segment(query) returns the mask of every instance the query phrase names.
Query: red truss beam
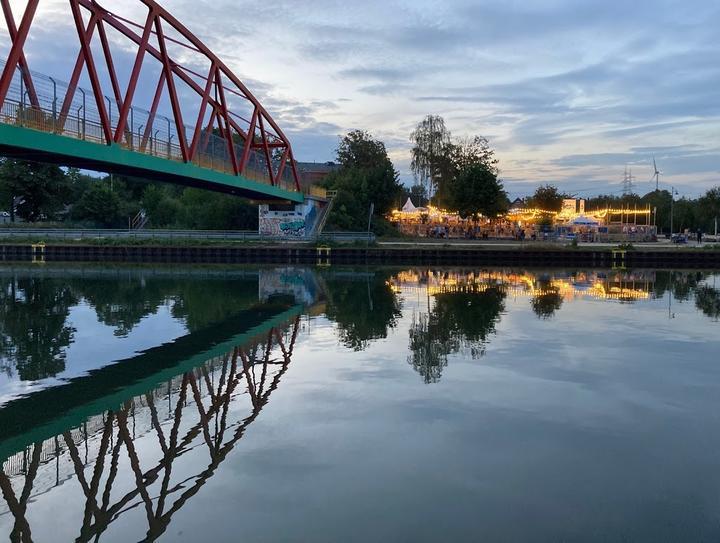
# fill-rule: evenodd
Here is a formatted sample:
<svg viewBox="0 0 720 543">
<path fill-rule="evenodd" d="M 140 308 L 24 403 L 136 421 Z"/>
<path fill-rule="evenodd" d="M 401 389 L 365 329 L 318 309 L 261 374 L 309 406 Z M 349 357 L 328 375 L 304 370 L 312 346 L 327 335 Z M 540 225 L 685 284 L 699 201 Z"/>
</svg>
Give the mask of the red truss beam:
<svg viewBox="0 0 720 543">
<path fill-rule="evenodd" d="M 234 175 L 242 175 L 249 165 L 252 152 L 263 157 L 268 177 L 273 185 L 284 176 L 289 161 L 296 190 L 301 190 L 290 141 L 254 95 L 226 65 L 180 22 L 154 0 L 135 0 L 147 8 L 147 17 L 144 23 L 136 23 L 113 13 L 94 0 L 68 0 L 78 39 L 79 51 L 72 73 L 66 78 L 69 82 L 65 96 L 60 96 L 61 104 L 58 115 L 58 126 L 64 127 L 77 92 L 81 75 L 86 72 L 92 88 L 92 96 L 86 96 L 88 109 L 93 106 L 98 113 L 104 138 L 108 145 L 127 144 L 144 151 L 153 135 L 153 126 L 161 101 L 169 102 L 182 160 L 188 162 L 195 160 L 200 152 L 206 152 L 210 134 L 216 127 L 226 143 Z M 11 43 L 6 64 L 0 77 L 0 108 L 4 103 L 18 67 L 21 71 L 31 105 L 38 108 L 39 101 L 28 65 L 24 49 L 40 0 L 29 0 L 18 27 L 8 0 L 0 0 Z M 118 75 L 111 50 L 112 43 L 107 32 L 111 27 L 127 42 L 137 48 L 128 83 L 123 85 Z M 143 67 L 150 61 L 161 67 L 161 74 L 151 106 L 134 102 Z M 169 50 L 170 44 L 184 47 L 210 68 L 207 75 L 198 74 L 182 66 Z M 193 126 L 185 127 L 180 99 L 189 92 L 199 97 L 200 109 L 192 118 Z M 228 100 L 230 95 L 244 99 L 253 111 L 249 121 L 234 113 Z M 147 125 L 143 127 L 132 127 L 133 107 L 150 110 Z M 105 71 L 109 77 L 109 88 L 104 88 L 99 75 L 98 62 L 104 62 Z M 99 39 L 102 55 L 97 59 L 93 57 L 92 42 Z M 111 96 L 117 107 L 109 113 L 105 96 Z M 138 137 L 143 129 L 142 139 L 134 144 L 133 130 L 138 130 Z M 273 168 L 273 156 L 281 158 L 277 167 Z M 235 143 L 242 144 L 242 152 L 236 152 Z M 208 110 L 211 118 L 205 127 Z M 183 84 L 183 92 L 177 87 Z"/>
</svg>

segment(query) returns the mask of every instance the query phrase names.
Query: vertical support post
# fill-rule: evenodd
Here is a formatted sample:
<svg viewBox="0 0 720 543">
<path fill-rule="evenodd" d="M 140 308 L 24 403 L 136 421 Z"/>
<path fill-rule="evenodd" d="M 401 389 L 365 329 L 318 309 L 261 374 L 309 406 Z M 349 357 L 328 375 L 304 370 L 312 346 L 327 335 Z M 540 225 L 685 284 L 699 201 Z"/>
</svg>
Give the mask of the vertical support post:
<svg viewBox="0 0 720 543">
<path fill-rule="evenodd" d="M 169 160 L 171 157 L 171 139 L 172 141 L 171 128 L 172 124 L 169 118 L 167 118 L 168 131 L 167 154 Z"/>
<path fill-rule="evenodd" d="M 53 133 L 57 133 L 57 92 L 57 84 L 55 80 L 51 77 L 49 78 L 53 86 L 53 101 L 52 105 L 53 125 Z"/>
<path fill-rule="evenodd" d="M 82 139 L 85 140 L 86 138 L 86 118 L 87 112 L 86 114 L 87 109 L 86 104 L 86 94 L 83 88 L 79 88 L 82 96 L 82 110 L 83 114 L 82 121 Z"/>
<path fill-rule="evenodd" d="M 16 68 L 23 54 L 23 48 L 26 40 L 40 0 L 29 0 L 19 28 L 16 34 L 9 52 L 0 80 L 0 109 L 3 106 L 14 76 Z"/>
<path fill-rule="evenodd" d="M 108 97 L 104 97 L 108 104 L 108 117 L 110 129 L 112 130 L 112 102 L 110 98 Z M 108 144 L 110 143 L 109 141 Z"/>
<path fill-rule="evenodd" d="M 24 79 L 21 73 L 20 84 L 20 104 L 19 113 L 18 117 L 20 122 L 20 126 L 24 126 L 25 106 L 25 96 L 24 83 Z M 21 70 L 22 72 L 22 67 Z"/>
</svg>

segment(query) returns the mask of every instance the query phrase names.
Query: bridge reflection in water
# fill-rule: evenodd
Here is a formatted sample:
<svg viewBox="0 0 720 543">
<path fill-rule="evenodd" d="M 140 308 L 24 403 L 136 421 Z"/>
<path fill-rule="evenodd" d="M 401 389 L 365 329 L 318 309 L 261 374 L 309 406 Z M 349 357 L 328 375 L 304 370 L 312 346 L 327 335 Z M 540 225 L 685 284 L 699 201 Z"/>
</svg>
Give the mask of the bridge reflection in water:
<svg viewBox="0 0 720 543">
<path fill-rule="evenodd" d="M 28 542 L 33 540 L 30 512 L 34 498 L 64 484 L 78 484 L 85 502 L 77 508 L 78 542 L 98 539 L 112 524 L 135 510 L 142 509 L 146 524 L 145 540 L 154 541 L 165 532 L 174 516 L 203 486 L 215 473 L 268 402 L 290 365 L 296 340 L 301 326 L 299 306 L 280 313 L 248 331 L 248 337 L 222 355 L 209 359 L 203 364 L 170 378 L 162 385 L 118 402 L 117 407 L 92 414 L 73 426 L 65 426 L 65 414 L 58 420 L 53 419 L 51 410 L 35 415 L 40 428 L 63 427 L 56 435 L 44 437 L 35 429 L 29 433 L 13 436 L 13 442 L 32 441 L 4 462 L 0 471 L 0 485 L 5 503 L 0 502 L 0 519 L 9 515 L 11 519 L 0 520 L 0 525 L 12 526 L 10 541 Z M 197 475 L 187 476 L 187 468 L 198 465 L 197 455 L 201 450 L 207 455 L 207 467 Z M 195 461 L 178 465 L 190 451 Z M 66 522 L 73 504 L 67 504 L 62 516 Z M 107 397 L 113 402 L 118 394 L 112 390 Z M 128 481 L 134 481 L 133 489 L 125 490 Z M 4 415 L 13 404 L 0 411 Z M 116 481 L 122 492 L 115 492 Z"/>
</svg>

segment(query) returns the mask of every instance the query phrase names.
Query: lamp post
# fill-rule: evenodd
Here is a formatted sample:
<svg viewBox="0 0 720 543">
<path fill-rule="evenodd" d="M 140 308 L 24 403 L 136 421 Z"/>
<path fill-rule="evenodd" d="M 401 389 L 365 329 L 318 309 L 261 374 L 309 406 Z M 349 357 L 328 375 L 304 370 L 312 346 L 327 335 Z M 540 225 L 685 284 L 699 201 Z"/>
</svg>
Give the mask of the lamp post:
<svg viewBox="0 0 720 543">
<path fill-rule="evenodd" d="M 671 215 L 670 220 L 671 218 L 670 227 L 670 238 L 672 241 L 672 237 L 674 229 L 674 197 L 677 193 L 674 188 L 675 187 L 671 187 Z"/>
</svg>

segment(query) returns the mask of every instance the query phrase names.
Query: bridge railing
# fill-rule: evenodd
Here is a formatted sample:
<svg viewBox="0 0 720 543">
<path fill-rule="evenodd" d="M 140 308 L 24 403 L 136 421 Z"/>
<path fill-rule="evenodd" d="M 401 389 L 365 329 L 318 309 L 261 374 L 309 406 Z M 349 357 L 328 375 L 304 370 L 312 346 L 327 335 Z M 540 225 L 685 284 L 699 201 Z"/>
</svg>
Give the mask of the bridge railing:
<svg viewBox="0 0 720 543">
<path fill-rule="evenodd" d="M 31 72 L 37 101 L 32 103 L 19 66 L 0 112 L 0 122 L 99 144 L 107 145 L 100 114 L 96 107 L 92 92 L 79 86 L 71 93 L 68 84 L 43 74 Z M 119 144 L 126 149 L 173 161 L 184 162 L 176 124 L 170 118 L 132 106 L 124 135 Z M 192 163 L 199 167 L 216 171 L 234 176 L 227 140 L 221 137 L 213 130 L 203 130 L 200 137 L 200 145 Z M 251 150 L 242 176 L 267 185 L 272 184 L 265 156 L 257 150 Z M 116 129 L 121 105 L 106 95 L 107 110 L 111 126 Z M 275 185 L 290 191 L 297 191 L 290 168 L 286 167 L 281 178 L 275 180 Z M 233 142 L 236 156 L 243 156 L 244 145 Z M 192 137 L 194 129 L 186 125 L 184 138 Z M 5 66 L 0 60 L 0 70 Z"/>
</svg>

